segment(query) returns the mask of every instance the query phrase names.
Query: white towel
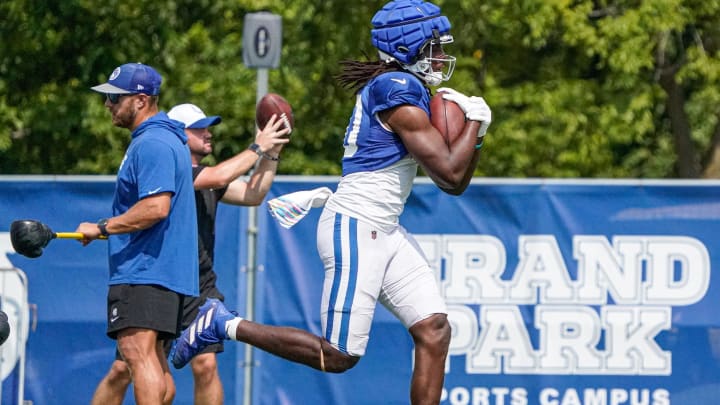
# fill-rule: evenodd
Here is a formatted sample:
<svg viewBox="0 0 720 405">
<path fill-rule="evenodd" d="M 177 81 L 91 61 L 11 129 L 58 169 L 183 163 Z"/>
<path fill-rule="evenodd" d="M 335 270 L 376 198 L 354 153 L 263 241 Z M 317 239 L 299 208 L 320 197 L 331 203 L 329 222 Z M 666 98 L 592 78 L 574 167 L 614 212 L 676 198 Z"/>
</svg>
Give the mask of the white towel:
<svg viewBox="0 0 720 405">
<path fill-rule="evenodd" d="M 295 192 L 283 195 L 270 200 L 267 203 L 270 211 L 272 215 L 284 228 L 288 229 L 305 217 L 311 208 L 318 208 L 324 206 L 328 198 L 332 195 L 332 191 L 326 187 L 321 187 L 315 189 Z"/>
</svg>

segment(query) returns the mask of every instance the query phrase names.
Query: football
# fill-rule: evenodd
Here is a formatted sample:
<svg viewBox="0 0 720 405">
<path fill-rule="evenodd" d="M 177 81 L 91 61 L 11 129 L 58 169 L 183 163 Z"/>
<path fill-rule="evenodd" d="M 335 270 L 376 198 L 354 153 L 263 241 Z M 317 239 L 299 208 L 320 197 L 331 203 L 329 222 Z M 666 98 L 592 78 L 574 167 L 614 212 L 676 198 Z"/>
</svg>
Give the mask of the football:
<svg viewBox="0 0 720 405">
<path fill-rule="evenodd" d="M 438 92 L 431 98 L 430 105 L 430 119 L 432 124 L 441 134 L 448 145 L 458 136 L 462 133 L 465 125 L 465 114 L 459 106 L 453 101 L 443 99 L 442 92 Z"/>
<path fill-rule="evenodd" d="M 294 119 L 291 106 L 285 98 L 275 93 L 268 93 L 261 98 L 256 107 L 256 124 L 260 129 L 264 128 L 267 123 L 273 114 L 277 114 L 279 118 L 284 122 L 284 126 L 290 129 L 290 134 L 294 127 Z"/>
</svg>

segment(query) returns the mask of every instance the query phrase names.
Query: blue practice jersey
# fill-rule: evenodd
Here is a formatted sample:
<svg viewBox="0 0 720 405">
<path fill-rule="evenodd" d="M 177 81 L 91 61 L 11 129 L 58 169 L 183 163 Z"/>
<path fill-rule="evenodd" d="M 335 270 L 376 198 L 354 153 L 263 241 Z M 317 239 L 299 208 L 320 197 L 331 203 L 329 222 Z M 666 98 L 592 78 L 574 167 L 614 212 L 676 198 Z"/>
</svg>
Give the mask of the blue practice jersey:
<svg viewBox="0 0 720 405">
<path fill-rule="evenodd" d="M 400 137 L 382 123 L 378 116 L 379 112 L 402 105 L 410 105 L 420 108 L 429 115 L 429 92 L 415 75 L 403 72 L 388 72 L 371 79 L 359 93 L 344 139 L 345 153 L 342 160 L 343 176 L 335 192 L 325 204 L 328 209 L 356 218 L 389 232 L 399 225 L 399 218 L 412 187 L 417 171 L 417 164 L 409 154 Z"/>
<path fill-rule="evenodd" d="M 421 108 L 429 115 L 429 93 L 418 78 L 411 74 L 404 72 L 388 72 L 373 78 L 359 93 L 344 139 L 345 153 L 342 161 L 343 175 L 364 171 L 372 171 L 388 167 L 405 157 L 408 153 L 400 138 L 388 128 L 382 125 L 377 116 L 378 112 L 402 105 L 412 105 Z"/>
<path fill-rule="evenodd" d="M 160 193 L 168 192 L 172 194 L 170 213 L 168 217 L 147 229 L 126 234 L 112 235 L 109 239 L 109 254 L 110 284 L 149 284 L 160 285 L 184 295 L 198 295 L 198 257 L 197 226 L 191 160 L 185 133 L 179 123 L 170 120 L 163 111 L 144 122 L 133 131 L 131 141 L 118 173 L 113 204 L 113 216 L 121 215 L 141 199 Z"/>
</svg>

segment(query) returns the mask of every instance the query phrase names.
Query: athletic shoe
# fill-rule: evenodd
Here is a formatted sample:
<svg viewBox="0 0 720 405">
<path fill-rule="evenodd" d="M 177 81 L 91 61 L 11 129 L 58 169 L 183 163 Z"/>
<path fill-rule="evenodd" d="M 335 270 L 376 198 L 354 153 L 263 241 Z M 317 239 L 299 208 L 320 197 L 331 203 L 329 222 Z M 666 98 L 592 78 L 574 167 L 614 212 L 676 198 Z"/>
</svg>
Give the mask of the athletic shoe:
<svg viewBox="0 0 720 405">
<path fill-rule="evenodd" d="M 193 357 L 201 352 L 208 346 L 219 342 L 228 338 L 225 329 L 225 322 L 232 319 L 236 316 L 225 308 L 222 302 L 213 298 L 208 298 L 200 308 L 198 314 L 189 327 L 184 330 L 179 338 L 174 342 L 173 347 L 169 355 L 175 368 L 179 369 L 185 366 Z"/>
</svg>

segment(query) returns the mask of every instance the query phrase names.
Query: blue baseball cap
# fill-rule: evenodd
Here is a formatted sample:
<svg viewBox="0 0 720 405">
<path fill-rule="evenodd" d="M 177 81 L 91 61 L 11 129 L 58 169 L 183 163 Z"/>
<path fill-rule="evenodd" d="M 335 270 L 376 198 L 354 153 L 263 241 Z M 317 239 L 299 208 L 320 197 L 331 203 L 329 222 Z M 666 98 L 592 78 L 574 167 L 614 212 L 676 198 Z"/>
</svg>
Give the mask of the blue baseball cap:
<svg viewBox="0 0 720 405">
<path fill-rule="evenodd" d="M 153 96 L 159 95 L 162 78 L 158 72 L 153 68 L 147 65 L 140 63 L 128 63 L 120 66 L 115 69 L 108 78 L 108 82 L 90 88 L 97 92 L 107 94 L 129 94 L 142 93 Z"/>
<path fill-rule="evenodd" d="M 186 103 L 174 106 L 167 114 L 170 119 L 183 123 L 185 128 L 197 129 L 207 128 L 218 124 L 222 121 L 220 116 L 206 116 L 205 114 L 200 108 L 193 104 Z"/>
</svg>

